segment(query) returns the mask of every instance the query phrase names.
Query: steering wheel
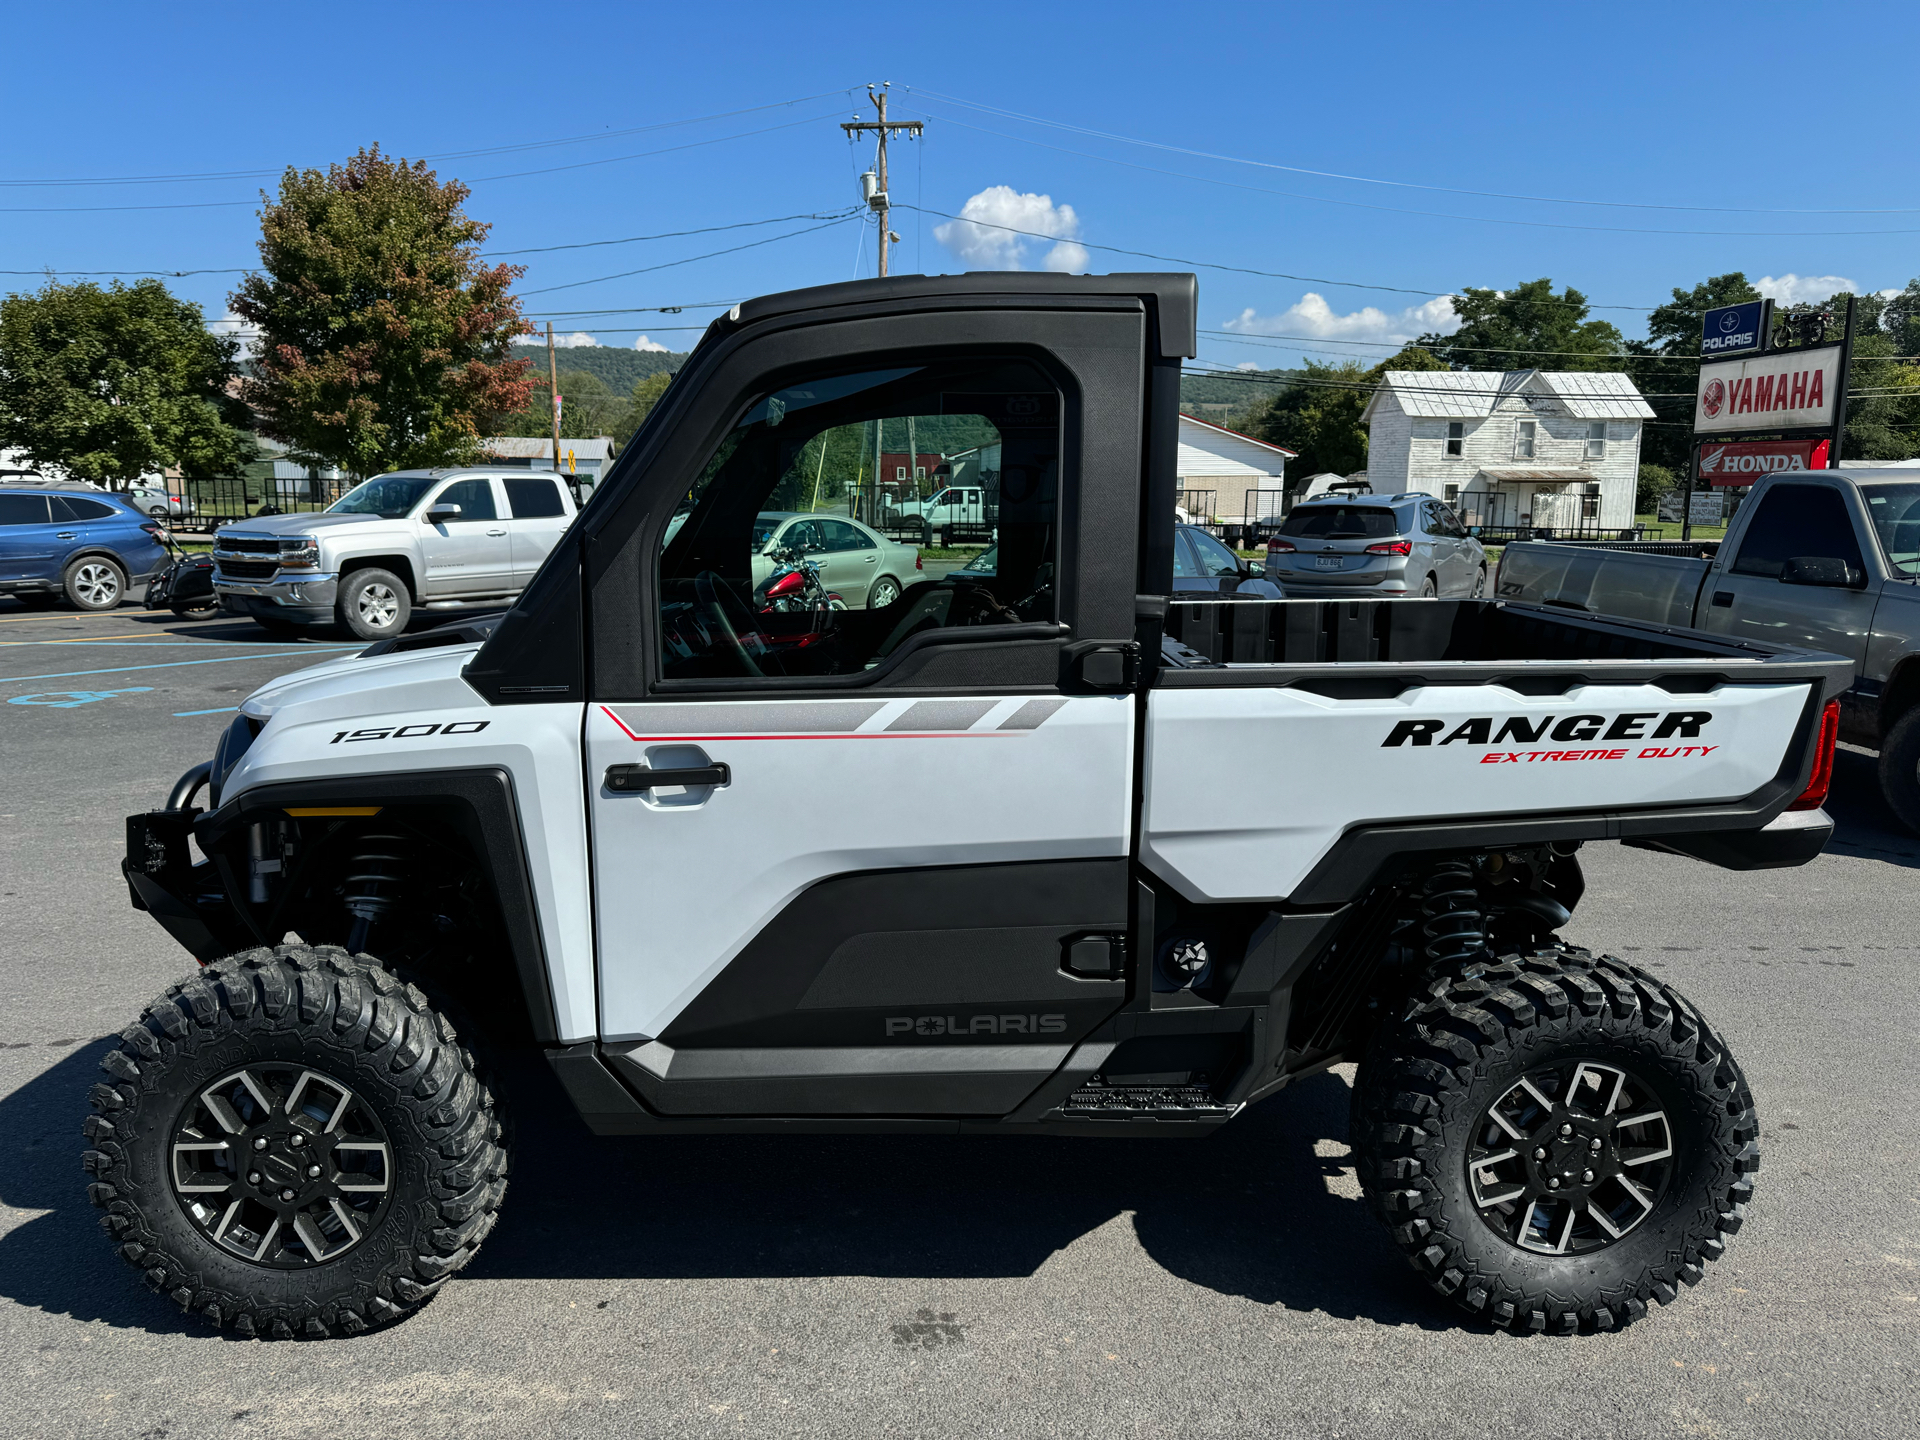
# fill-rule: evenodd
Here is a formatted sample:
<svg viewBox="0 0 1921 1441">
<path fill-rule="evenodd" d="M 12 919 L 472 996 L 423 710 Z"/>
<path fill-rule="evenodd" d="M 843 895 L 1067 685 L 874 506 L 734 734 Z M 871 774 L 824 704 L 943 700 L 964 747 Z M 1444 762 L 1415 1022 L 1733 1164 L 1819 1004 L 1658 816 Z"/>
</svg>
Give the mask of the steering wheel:
<svg viewBox="0 0 1921 1441">
<path fill-rule="evenodd" d="M 751 631 L 757 626 L 753 614 L 722 576 L 711 570 L 698 572 L 695 578 L 696 596 L 719 632 L 726 648 L 749 676 L 762 677 L 764 673 L 741 639 L 739 630 L 730 616 L 730 609 L 744 624 L 744 628 Z"/>
</svg>

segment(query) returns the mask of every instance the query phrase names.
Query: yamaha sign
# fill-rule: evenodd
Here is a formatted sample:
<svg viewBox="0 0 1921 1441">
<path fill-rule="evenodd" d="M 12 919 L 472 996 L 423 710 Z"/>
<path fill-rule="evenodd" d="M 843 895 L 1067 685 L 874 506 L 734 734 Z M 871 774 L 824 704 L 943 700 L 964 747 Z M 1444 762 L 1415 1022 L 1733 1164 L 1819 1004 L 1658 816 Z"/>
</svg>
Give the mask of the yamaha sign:
<svg viewBox="0 0 1921 1441">
<path fill-rule="evenodd" d="M 1704 357 L 1722 357 L 1759 351 L 1763 348 L 1766 301 L 1758 300 L 1737 305 L 1712 309 L 1704 313 L 1701 353 Z"/>
<path fill-rule="evenodd" d="M 1746 359 L 1700 364 L 1693 430 L 1699 433 L 1726 433 L 1761 430 L 1774 431 L 1833 427 L 1843 347 L 1835 345 L 1780 352 Z"/>
</svg>

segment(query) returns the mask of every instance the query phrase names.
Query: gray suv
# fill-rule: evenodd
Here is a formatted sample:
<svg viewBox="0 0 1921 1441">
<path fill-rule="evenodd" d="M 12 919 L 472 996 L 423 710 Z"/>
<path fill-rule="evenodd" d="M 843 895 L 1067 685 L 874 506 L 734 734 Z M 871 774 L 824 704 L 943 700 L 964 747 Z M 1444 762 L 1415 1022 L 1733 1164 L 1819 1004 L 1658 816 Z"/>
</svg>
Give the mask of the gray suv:
<svg viewBox="0 0 1921 1441">
<path fill-rule="evenodd" d="M 1265 573 L 1294 599 L 1352 596 L 1479 597 L 1486 592 L 1488 572 L 1485 549 L 1444 503 L 1423 492 L 1384 496 L 1331 495 L 1299 502 L 1267 545 Z"/>
</svg>

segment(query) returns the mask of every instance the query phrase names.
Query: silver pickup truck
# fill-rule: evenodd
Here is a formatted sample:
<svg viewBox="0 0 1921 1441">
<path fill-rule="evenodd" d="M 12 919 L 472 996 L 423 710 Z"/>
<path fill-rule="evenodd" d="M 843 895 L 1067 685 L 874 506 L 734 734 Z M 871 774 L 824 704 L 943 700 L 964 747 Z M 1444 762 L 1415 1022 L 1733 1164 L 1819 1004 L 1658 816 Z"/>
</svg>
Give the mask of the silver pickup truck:
<svg viewBox="0 0 1921 1441">
<path fill-rule="evenodd" d="M 214 542 L 215 588 L 226 611 L 248 615 L 270 631 L 334 623 L 358 639 L 380 641 L 403 633 L 415 608 L 457 609 L 518 596 L 571 523 L 577 510 L 567 482 L 556 473 L 463 468 L 395 472 L 369 479 L 321 513 L 258 517 L 220 528 Z"/>
<path fill-rule="evenodd" d="M 1841 739 L 1880 751 L 1879 780 L 1886 802 L 1906 829 L 1915 830 L 1917 807 L 1917 549 L 1921 546 L 1921 471 L 1907 467 L 1784 473 L 1759 483 L 1743 505 L 1721 544 L 1705 543 L 1700 558 L 1595 547 L 1526 542 L 1506 548 L 1495 587 L 1498 596 L 1598 614 L 1627 617 L 1845 656 L 1855 664 L 1854 684 L 1841 699 Z"/>
</svg>

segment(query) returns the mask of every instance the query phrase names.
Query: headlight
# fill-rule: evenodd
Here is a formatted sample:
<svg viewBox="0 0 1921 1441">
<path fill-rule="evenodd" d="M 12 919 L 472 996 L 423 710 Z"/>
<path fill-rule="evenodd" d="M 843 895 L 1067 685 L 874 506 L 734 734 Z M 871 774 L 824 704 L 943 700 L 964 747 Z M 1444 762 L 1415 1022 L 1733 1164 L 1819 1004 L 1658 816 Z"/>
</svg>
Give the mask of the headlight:
<svg viewBox="0 0 1921 1441">
<path fill-rule="evenodd" d="M 212 806 L 218 807 L 221 789 L 226 778 L 246 752 L 255 737 L 264 726 L 264 722 L 248 715 L 243 714 L 236 717 L 223 733 L 214 753 L 209 781 L 209 798 Z"/>
<path fill-rule="evenodd" d="M 317 567 L 319 551 L 317 536 L 299 536 L 281 538 L 279 559 L 282 567 L 292 568 L 305 567 Z"/>
</svg>

